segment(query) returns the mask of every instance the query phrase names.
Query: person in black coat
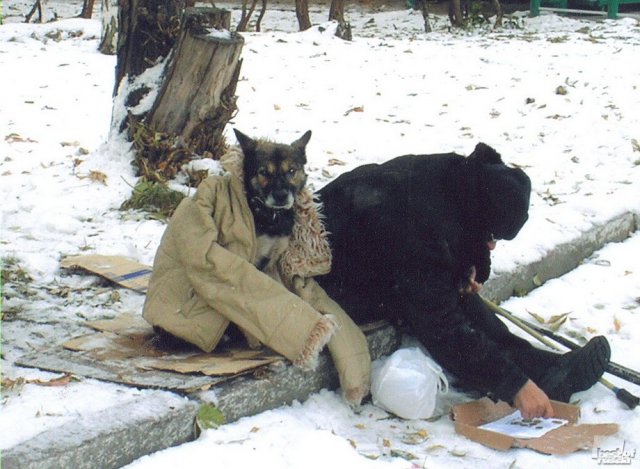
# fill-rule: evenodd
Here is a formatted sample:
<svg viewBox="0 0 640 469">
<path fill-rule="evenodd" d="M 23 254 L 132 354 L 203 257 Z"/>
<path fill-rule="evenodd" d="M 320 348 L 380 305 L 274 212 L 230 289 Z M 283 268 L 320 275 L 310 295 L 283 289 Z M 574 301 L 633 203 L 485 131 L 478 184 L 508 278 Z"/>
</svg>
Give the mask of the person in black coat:
<svg viewBox="0 0 640 469">
<path fill-rule="evenodd" d="M 421 341 L 431 355 L 465 387 L 511 403 L 521 410 L 525 417 L 553 416 L 549 398 L 567 402 L 572 393 L 589 388 L 604 373 L 611 351 L 605 337 L 596 337 L 580 350 L 561 355 L 539 349 L 513 334 L 484 304 L 477 292 L 490 275 L 490 253 L 499 239 L 512 240 L 527 220 L 531 185 L 529 178 L 521 169 L 506 166 L 497 152 L 481 142 L 469 157 L 453 154 L 400 156 L 383 164 L 364 165 L 342 175 L 318 192 L 333 255 L 333 265 L 330 273 L 317 279 L 323 288 L 359 323 L 382 319 L 393 321 Z"/>
</svg>

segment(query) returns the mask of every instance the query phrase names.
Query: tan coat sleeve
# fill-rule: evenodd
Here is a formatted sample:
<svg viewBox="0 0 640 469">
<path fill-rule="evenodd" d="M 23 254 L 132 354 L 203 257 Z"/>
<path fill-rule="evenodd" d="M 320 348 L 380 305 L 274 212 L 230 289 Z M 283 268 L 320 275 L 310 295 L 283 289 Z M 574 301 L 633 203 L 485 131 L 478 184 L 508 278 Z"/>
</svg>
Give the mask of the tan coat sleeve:
<svg viewBox="0 0 640 469">
<path fill-rule="evenodd" d="M 268 346 L 296 363 L 312 348 L 323 344 L 315 344 L 318 328 L 329 328 L 333 331 L 334 325 L 307 303 L 268 276 L 259 271 L 245 258 L 229 250 L 219 242 L 221 235 L 219 228 L 214 221 L 216 211 L 230 211 L 245 208 L 233 194 L 219 194 L 220 189 L 230 190 L 228 185 L 215 185 L 207 181 L 192 199 L 185 199 L 172 218 L 168 235 L 171 239 L 178 261 L 182 264 L 189 283 L 197 295 L 213 309 Z M 233 218 L 247 215 L 226 213 L 221 218 L 232 221 L 225 229 L 233 230 L 247 224 L 233 223 Z M 236 233 L 235 239 L 252 239 L 253 233 Z"/>
<path fill-rule="evenodd" d="M 330 314 L 337 319 L 338 329 L 329 342 L 328 347 L 339 375 L 343 395 L 348 402 L 357 406 L 368 393 L 370 388 L 371 370 L 371 361 L 368 344 L 363 332 L 334 300 L 330 298 L 318 283 L 312 279 L 304 279 L 296 276 L 293 281 L 293 288 L 296 294 L 312 305 L 315 309 L 324 314 Z"/>
</svg>

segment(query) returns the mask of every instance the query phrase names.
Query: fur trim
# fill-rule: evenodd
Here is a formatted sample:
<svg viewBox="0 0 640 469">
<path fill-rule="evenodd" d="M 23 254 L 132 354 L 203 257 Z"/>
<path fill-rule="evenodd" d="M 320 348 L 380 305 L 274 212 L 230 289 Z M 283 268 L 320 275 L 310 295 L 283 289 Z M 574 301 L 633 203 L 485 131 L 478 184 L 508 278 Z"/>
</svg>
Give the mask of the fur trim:
<svg viewBox="0 0 640 469">
<path fill-rule="evenodd" d="M 330 340 L 337 329 L 338 325 L 335 319 L 332 315 L 324 315 L 315 325 L 308 337 L 304 347 L 297 359 L 293 362 L 295 366 L 307 371 L 313 370 L 317 367 L 319 354 Z"/>
<path fill-rule="evenodd" d="M 286 278 L 291 279 L 296 275 L 304 277 L 310 277 L 327 274 L 331 268 L 332 257 L 326 231 L 322 222 L 319 210 L 320 206 L 314 200 L 312 194 L 305 188 L 297 195 L 294 209 L 295 213 L 295 221 L 289 244 L 279 259 L 279 264 L 282 275 Z"/>
<path fill-rule="evenodd" d="M 332 257 L 327 234 L 321 219 L 321 205 L 315 201 L 309 189 L 305 187 L 297 196 L 294 208 L 295 214 L 295 220 L 292 233 L 288 246 L 279 259 L 279 265 L 282 276 L 290 283 L 294 276 L 300 276 L 304 278 L 327 274 L 331 268 Z M 236 146 L 232 146 L 220 159 L 221 167 L 229 173 L 241 179 L 244 177 L 243 161 L 244 157 L 242 150 Z"/>
</svg>

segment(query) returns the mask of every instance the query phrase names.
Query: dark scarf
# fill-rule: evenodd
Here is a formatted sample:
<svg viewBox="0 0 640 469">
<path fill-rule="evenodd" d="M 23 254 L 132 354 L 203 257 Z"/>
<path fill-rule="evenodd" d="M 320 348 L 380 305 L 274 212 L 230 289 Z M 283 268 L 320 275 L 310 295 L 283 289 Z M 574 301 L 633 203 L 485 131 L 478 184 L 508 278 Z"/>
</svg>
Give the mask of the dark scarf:
<svg viewBox="0 0 640 469">
<path fill-rule="evenodd" d="M 248 200 L 249 206 L 252 212 L 254 218 L 256 229 L 256 234 L 259 236 L 265 234 L 271 236 L 289 236 L 292 232 L 294 221 L 294 212 L 293 208 L 289 209 L 275 209 L 267 206 L 261 198 L 254 196 Z"/>
</svg>

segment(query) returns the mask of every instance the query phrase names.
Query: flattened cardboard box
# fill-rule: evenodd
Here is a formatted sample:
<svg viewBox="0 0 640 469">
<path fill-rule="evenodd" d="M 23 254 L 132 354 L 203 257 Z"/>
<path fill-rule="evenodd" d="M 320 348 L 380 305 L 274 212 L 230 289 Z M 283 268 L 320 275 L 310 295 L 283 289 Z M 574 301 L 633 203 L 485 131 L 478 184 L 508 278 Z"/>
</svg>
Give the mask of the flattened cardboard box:
<svg viewBox="0 0 640 469">
<path fill-rule="evenodd" d="M 80 268 L 106 278 L 115 283 L 138 292 L 142 293 L 146 292 L 152 271 L 151 267 L 137 262 L 131 259 L 120 256 L 90 255 L 83 255 L 79 256 L 67 257 L 61 261 L 62 268 Z"/>
<path fill-rule="evenodd" d="M 505 451 L 511 448 L 529 448 L 545 454 L 568 454 L 579 450 L 593 448 L 598 438 L 615 434 L 618 430 L 618 425 L 613 423 L 601 424 L 577 424 L 580 414 L 580 409 L 576 406 L 555 401 L 551 401 L 555 417 L 569 420 L 568 424 L 549 432 L 538 438 L 522 439 L 482 429 L 477 427 L 492 422 L 512 413 L 515 409 L 503 402 L 495 403 L 487 398 L 478 400 L 459 405 L 453 407 L 451 412 L 456 432 L 472 440 L 494 449 Z"/>
</svg>

